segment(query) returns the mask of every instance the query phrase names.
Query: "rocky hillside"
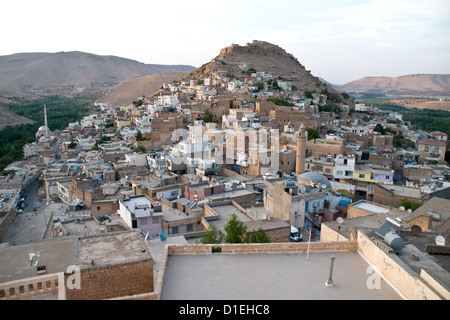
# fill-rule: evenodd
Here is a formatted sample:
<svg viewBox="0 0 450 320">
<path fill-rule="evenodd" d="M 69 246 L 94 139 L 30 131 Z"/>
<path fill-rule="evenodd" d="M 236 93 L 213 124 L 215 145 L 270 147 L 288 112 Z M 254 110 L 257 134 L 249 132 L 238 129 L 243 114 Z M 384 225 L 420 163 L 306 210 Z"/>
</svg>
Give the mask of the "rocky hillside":
<svg viewBox="0 0 450 320">
<path fill-rule="evenodd" d="M 159 91 L 163 83 L 171 83 L 179 78 L 185 73 L 175 72 L 161 74 L 151 75 L 136 78 L 126 81 L 113 89 L 107 94 L 100 98 L 97 102 L 104 103 L 111 106 L 118 106 L 130 104 L 138 98 L 144 95 L 148 97 Z"/>
<path fill-rule="evenodd" d="M 420 93 L 431 94 L 449 94 L 450 90 L 450 75 L 442 74 L 415 74 L 396 77 L 366 77 L 351 82 L 339 87 L 339 90 L 343 92 L 353 93 L 370 93 L 393 94 L 416 94 Z"/>
<path fill-rule="evenodd" d="M 18 115 L 10 111 L 8 107 L 0 103 L 0 115 L 1 113 L 0 122 L 0 130 L 9 125 L 16 125 L 32 123 L 34 122 L 31 120 Z"/>
<path fill-rule="evenodd" d="M 17 93 L 22 94 L 67 94 L 83 92 L 104 92 L 125 81 L 134 78 L 148 75 L 172 72 L 187 72 L 195 68 L 191 66 L 181 65 L 167 65 L 145 64 L 133 60 L 112 56 L 103 56 L 76 51 L 74 52 L 42 53 L 21 53 L 5 56 L 0 56 L 0 95 L 6 96 Z"/>
<path fill-rule="evenodd" d="M 234 44 L 221 50 L 219 55 L 207 63 L 191 72 L 187 73 L 185 77 L 200 79 L 213 75 L 220 74 L 238 78 L 243 76 L 243 71 L 254 70 L 258 72 L 267 72 L 272 75 L 275 79 L 290 81 L 302 91 L 310 91 L 319 92 L 325 88 L 330 91 L 335 91 L 333 89 L 311 74 L 293 55 L 288 53 L 279 46 L 263 41 L 254 40 L 252 43 L 248 43 L 244 46 Z"/>
</svg>

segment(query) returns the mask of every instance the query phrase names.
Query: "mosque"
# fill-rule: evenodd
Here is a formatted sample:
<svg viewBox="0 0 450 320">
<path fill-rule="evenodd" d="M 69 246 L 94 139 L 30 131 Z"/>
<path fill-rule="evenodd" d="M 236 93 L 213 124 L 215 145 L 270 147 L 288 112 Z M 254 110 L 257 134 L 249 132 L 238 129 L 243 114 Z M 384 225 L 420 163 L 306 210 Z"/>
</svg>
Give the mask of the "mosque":
<svg viewBox="0 0 450 320">
<path fill-rule="evenodd" d="M 305 169 L 306 144 L 308 133 L 305 127 L 302 123 L 299 129 L 297 140 L 296 168 L 296 173 L 297 181 L 301 184 L 306 186 L 311 184 L 318 185 L 325 189 L 332 189 L 331 183 L 329 181 L 322 173 L 316 172 L 306 172 Z"/>
<path fill-rule="evenodd" d="M 44 118 L 45 124 L 39 128 L 35 135 L 37 140 L 41 137 L 43 136 L 48 137 L 51 132 L 47 125 L 47 120 L 46 107 L 44 104 Z"/>
</svg>

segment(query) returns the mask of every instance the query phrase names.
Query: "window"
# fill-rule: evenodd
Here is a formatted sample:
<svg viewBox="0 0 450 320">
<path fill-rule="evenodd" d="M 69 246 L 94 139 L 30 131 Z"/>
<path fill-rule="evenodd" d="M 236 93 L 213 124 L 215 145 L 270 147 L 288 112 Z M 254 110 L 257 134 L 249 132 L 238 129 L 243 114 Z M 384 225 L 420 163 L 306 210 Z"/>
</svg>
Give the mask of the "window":
<svg viewBox="0 0 450 320">
<path fill-rule="evenodd" d="M 359 174 L 359 178 L 365 178 L 365 174 Z"/>
<path fill-rule="evenodd" d="M 189 225 L 187 225 L 187 231 L 190 232 L 188 231 L 193 231 L 193 225 L 191 224 Z"/>
<path fill-rule="evenodd" d="M 140 221 L 140 225 L 147 225 L 147 218 L 141 218 Z"/>
<path fill-rule="evenodd" d="M 178 232 L 178 227 L 172 227 L 172 234 L 177 234 Z"/>
<path fill-rule="evenodd" d="M 152 217 L 152 224 L 158 224 L 159 222 L 159 217 Z"/>
<path fill-rule="evenodd" d="M 337 175 L 340 175 L 338 176 L 343 175 L 343 171 L 337 171 Z"/>
<path fill-rule="evenodd" d="M 101 207 L 99 206 L 97 206 L 97 211 L 100 211 L 101 209 Z"/>
</svg>

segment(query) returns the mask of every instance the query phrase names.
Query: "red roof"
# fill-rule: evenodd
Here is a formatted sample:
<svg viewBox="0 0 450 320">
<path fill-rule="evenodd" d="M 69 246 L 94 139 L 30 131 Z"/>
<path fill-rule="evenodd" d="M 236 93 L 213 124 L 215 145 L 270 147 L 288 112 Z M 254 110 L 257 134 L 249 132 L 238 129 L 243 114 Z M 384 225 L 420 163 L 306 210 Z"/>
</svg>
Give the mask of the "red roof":
<svg viewBox="0 0 450 320">
<path fill-rule="evenodd" d="M 446 136 L 448 135 L 444 133 L 439 131 L 434 131 L 429 133 L 432 135 L 435 136 Z"/>
<path fill-rule="evenodd" d="M 416 143 L 423 145 L 427 145 L 442 146 L 446 147 L 446 143 L 444 141 L 434 140 L 418 140 L 418 142 Z"/>
</svg>

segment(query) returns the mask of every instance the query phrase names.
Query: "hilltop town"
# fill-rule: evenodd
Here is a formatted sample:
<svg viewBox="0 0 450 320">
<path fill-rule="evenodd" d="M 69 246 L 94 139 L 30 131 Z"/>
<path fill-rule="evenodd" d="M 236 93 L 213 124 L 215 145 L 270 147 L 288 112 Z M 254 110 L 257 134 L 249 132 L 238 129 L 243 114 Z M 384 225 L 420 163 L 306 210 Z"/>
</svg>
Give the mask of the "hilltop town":
<svg viewBox="0 0 450 320">
<path fill-rule="evenodd" d="M 2 260 L 0 264 L 0 299 L 246 299 L 247 291 L 241 296 L 224 285 L 230 275 L 239 272 L 231 267 L 221 275 L 192 270 L 208 256 L 222 253 L 221 262 L 213 267 L 225 267 L 237 256 L 259 260 L 261 255 L 310 255 L 328 268 L 329 252 L 337 256 L 336 263 L 349 263 L 349 271 L 362 276 L 349 284 L 350 290 L 365 287 L 361 296 L 349 295 L 347 299 L 449 299 L 449 274 L 450 168 L 444 158 L 448 137 L 445 133 L 415 130 L 403 120 L 401 113 L 387 112 L 356 102 L 317 81 L 316 87 L 305 88 L 295 78 L 283 77 L 245 63 L 233 65 L 234 75 L 213 68 L 205 73 L 207 66 L 176 81 L 162 84 L 161 89 L 119 106 L 96 103 L 94 112 L 63 130 L 51 131 L 45 124 L 36 133 L 36 141 L 24 145 L 24 159 L 7 166 L 8 174 L 0 179 L 0 231 Z M 225 233 L 227 223 L 235 217 L 244 224 L 250 239 L 262 229 L 269 240 L 262 243 L 206 243 L 203 236 L 213 229 Z M 343 252 L 379 269 L 385 289 L 369 291 L 366 287 L 365 268 L 355 266 Z M 214 280 L 220 278 L 221 296 L 210 292 L 198 296 L 188 290 L 193 285 Z M 75 289 L 68 287 L 72 265 L 78 265 L 81 275 L 81 288 Z M 294 299 L 329 299 L 332 293 L 312 290 L 309 297 L 293 295 Z M 183 281 L 173 265 L 191 265 L 192 277 Z M 274 299 L 271 286 L 267 292 L 249 299 Z M 230 61 L 223 57 L 213 61 L 217 65 L 229 65 Z M 288 270 L 285 275 L 273 275 L 275 281 L 291 276 Z M 210 268 L 213 261 L 205 260 Z"/>
</svg>

